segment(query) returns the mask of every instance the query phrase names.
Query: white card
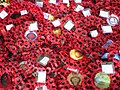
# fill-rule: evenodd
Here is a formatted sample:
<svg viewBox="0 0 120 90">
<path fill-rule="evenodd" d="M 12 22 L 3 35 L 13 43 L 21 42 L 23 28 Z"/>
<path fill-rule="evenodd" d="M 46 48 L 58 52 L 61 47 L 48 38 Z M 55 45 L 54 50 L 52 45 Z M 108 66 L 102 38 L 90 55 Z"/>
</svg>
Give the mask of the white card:
<svg viewBox="0 0 120 90">
<path fill-rule="evenodd" d="M 41 61 L 40 59 L 40 64 L 43 64 L 41 65 L 46 66 L 49 60 L 49 58 L 48 57 L 44 57 Z"/>
<path fill-rule="evenodd" d="M 45 3 L 41 2 L 36 2 L 36 6 L 37 5 L 41 7 L 43 7 L 43 4 Z"/>
<path fill-rule="evenodd" d="M 113 33 L 112 28 L 111 26 L 101 26 L 103 33 Z"/>
<path fill-rule="evenodd" d="M 102 66 L 102 73 L 107 74 L 113 74 L 114 72 L 114 68 L 113 63 L 108 63 L 110 62 L 106 63 L 103 63 Z"/>
<path fill-rule="evenodd" d="M 35 22 L 30 24 L 29 29 L 30 31 L 37 30 L 38 30 L 38 28 L 37 21 Z"/>
<path fill-rule="evenodd" d="M 37 83 L 46 83 L 46 71 L 38 71 L 38 76 Z"/>
<path fill-rule="evenodd" d="M 10 25 L 6 25 L 6 30 L 10 30 L 14 25 L 12 24 L 8 24 Z"/>
<path fill-rule="evenodd" d="M 52 20 L 52 24 L 55 26 L 53 27 L 57 27 L 61 25 L 60 20 L 58 19 L 53 21 Z"/>
<path fill-rule="evenodd" d="M 69 4 L 69 0 L 63 0 L 63 3 L 68 4 Z"/>
<path fill-rule="evenodd" d="M 70 20 L 68 20 L 68 21 L 64 26 L 64 28 L 68 30 L 69 31 L 74 27 L 74 23 Z"/>
<path fill-rule="evenodd" d="M 0 18 L 4 19 L 8 14 L 4 9 L 0 14 Z"/>
<path fill-rule="evenodd" d="M 49 17 L 50 14 L 43 12 L 44 18 L 45 19 L 47 19 L 48 21 Z"/>
<path fill-rule="evenodd" d="M 85 17 L 92 15 L 91 14 L 90 9 L 88 7 L 86 10 L 85 8 L 82 12 Z"/>
<path fill-rule="evenodd" d="M 81 3 L 83 1 L 81 0 L 73 0 L 77 3 Z"/>
<path fill-rule="evenodd" d="M 28 14 L 27 10 L 24 10 L 20 11 L 21 15 L 23 15 Z"/>
<path fill-rule="evenodd" d="M 49 0 L 49 3 L 56 4 L 57 4 L 57 0 Z"/>
<path fill-rule="evenodd" d="M 78 12 L 85 9 L 84 8 L 84 7 L 80 5 L 76 5 L 78 6 L 73 10 L 77 12 Z"/>
<path fill-rule="evenodd" d="M 109 11 L 103 11 L 101 8 L 99 16 L 107 18 L 109 17 Z"/>
<path fill-rule="evenodd" d="M 91 36 L 93 37 L 97 37 L 98 35 L 98 31 L 96 30 L 92 30 L 94 31 L 90 31 Z"/>
</svg>

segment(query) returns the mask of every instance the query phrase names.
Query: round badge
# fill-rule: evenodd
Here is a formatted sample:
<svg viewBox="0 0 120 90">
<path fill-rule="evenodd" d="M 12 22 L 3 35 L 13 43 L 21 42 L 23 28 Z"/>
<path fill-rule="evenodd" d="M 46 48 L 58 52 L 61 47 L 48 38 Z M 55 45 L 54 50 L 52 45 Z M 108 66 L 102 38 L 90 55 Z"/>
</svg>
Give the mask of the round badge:
<svg viewBox="0 0 120 90">
<path fill-rule="evenodd" d="M 26 31 L 25 36 L 28 40 L 35 40 L 37 38 L 37 34 L 35 32 L 31 31 Z"/>
<path fill-rule="evenodd" d="M 67 78 L 68 81 L 70 85 L 76 86 L 81 84 L 82 80 L 82 78 L 81 74 L 71 73 L 70 73 Z"/>
<path fill-rule="evenodd" d="M 113 26 L 118 25 L 119 21 L 118 17 L 114 15 L 112 15 L 107 19 L 107 23 L 111 26 Z"/>
<path fill-rule="evenodd" d="M 110 84 L 110 77 L 106 74 L 102 74 L 102 72 L 98 72 L 100 73 L 97 73 L 94 79 L 94 82 L 97 87 L 104 89 L 104 88 L 108 88 Z"/>
<path fill-rule="evenodd" d="M 75 60 L 79 60 L 83 58 L 83 54 L 78 50 L 73 49 L 73 50 L 70 51 L 70 57 Z"/>
</svg>

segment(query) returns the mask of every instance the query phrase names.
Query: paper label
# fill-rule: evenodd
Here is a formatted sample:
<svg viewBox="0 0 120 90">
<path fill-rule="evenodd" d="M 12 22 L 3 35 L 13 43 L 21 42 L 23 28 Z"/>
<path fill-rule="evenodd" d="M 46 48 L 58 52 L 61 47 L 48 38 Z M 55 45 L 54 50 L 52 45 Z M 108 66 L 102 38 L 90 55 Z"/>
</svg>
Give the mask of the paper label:
<svg viewBox="0 0 120 90">
<path fill-rule="evenodd" d="M 73 0 L 77 3 L 81 3 L 83 1 L 81 0 Z"/>
<path fill-rule="evenodd" d="M 41 2 L 36 2 L 36 6 L 37 5 L 41 7 L 43 7 L 43 4 L 45 3 Z"/>
<path fill-rule="evenodd" d="M 114 72 L 113 63 L 109 62 L 105 63 L 103 63 L 102 66 L 102 72 L 105 74 L 113 74 Z"/>
<path fill-rule="evenodd" d="M 85 17 L 90 16 L 91 15 L 90 10 L 91 9 L 84 9 L 82 12 Z"/>
<path fill-rule="evenodd" d="M 69 0 L 63 0 L 63 3 L 68 4 L 69 4 Z"/>
<path fill-rule="evenodd" d="M 41 61 L 40 59 L 40 63 L 44 66 L 46 66 L 49 60 L 49 58 L 48 57 L 44 57 Z"/>
<path fill-rule="evenodd" d="M 49 18 L 49 16 L 50 14 L 43 12 L 44 16 L 44 18 L 48 20 Z"/>
<path fill-rule="evenodd" d="M 58 19 L 54 21 L 52 21 L 52 24 L 55 26 L 53 27 L 57 27 L 61 25 L 60 20 Z"/>
<path fill-rule="evenodd" d="M 99 16 L 107 18 L 109 17 L 109 11 L 106 11 L 100 10 L 100 12 Z"/>
<path fill-rule="evenodd" d="M 75 9 L 76 12 L 78 12 L 85 9 L 84 8 L 84 7 L 80 5 L 77 5 L 77 7 Z"/>
<path fill-rule="evenodd" d="M 38 28 L 37 21 L 35 22 L 30 24 L 29 29 L 30 31 L 37 30 L 38 30 Z"/>
<path fill-rule="evenodd" d="M 6 30 L 9 30 L 15 25 L 11 24 L 10 25 L 6 25 Z"/>
<path fill-rule="evenodd" d="M 113 33 L 112 28 L 111 26 L 102 26 L 103 33 Z"/>
<path fill-rule="evenodd" d="M 4 19 L 8 14 L 4 9 L 0 14 L 0 18 Z"/>
<path fill-rule="evenodd" d="M 57 0 L 49 0 L 49 3 L 56 4 L 57 4 Z"/>
<path fill-rule="evenodd" d="M 20 11 L 21 15 L 23 15 L 28 14 L 27 10 L 24 10 Z"/>
<path fill-rule="evenodd" d="M 94 31 L 90 31 L 91 36 L 93 37 L 97 37 L 98 35 L 98 31 L 96 30 L 92 30 Z"/>
<path fill-rule="evenodd" d="M 38 76 L 37 83 L 46 83 L 46 71 L 38 71 Z"/>
<path fill-rule="evenodd" d="M 64 28 L 68 30 L 69 32 L 74 26 L 74 25 L 72 21 L 70 19 L 64 26 Z"/>
</svg>

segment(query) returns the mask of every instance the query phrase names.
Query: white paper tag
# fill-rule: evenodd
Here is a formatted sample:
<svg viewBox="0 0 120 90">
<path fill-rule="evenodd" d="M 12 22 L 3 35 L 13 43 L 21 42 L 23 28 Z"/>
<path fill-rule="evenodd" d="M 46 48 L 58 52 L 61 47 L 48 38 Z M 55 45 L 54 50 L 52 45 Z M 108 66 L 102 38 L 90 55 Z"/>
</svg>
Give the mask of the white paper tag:
<svg viewBox="0 0 120 90">
<path fill-rule="evenodd" d="M 84 8 L 84 7 L 80 5 L 76 5 L 78 6 L 73 10 L 77 12 L 78 12 L 85 9 Z"/>
<path fill-rule="evenodd" d="M 43 64 L 41 65 L 46 66 L 49 60 L 49 58 L 48 57 L 44 57 L 41 61 L 40 59 L 40 64 Z"/>
<path fill-rule="evenodd" d="M 12 24 L 8 24 L 10 25 L 6 25 L 6 30 L 10 30 L 14 25 Z"/>
<path fill-rule="evenodd" d="M 57 0 L 49 0 L 49 3 L 56 4 L 57 4 Z"/>
<path fill-rule="evenodd" d="M 101 8 L 99 16 L 107 18 L 109 17 L 109 11 L 103 11 Z"/>
<path fill-rule="evenodd" d="M 57 27 L 61 25 L 60 20 L 58 19 L 53 21 L 52 20 L 52 24 L 55 26 L 53 27 Z"/>
<path fill-rule="evenodd" d="M 38 76 L 37 83 L 46 83 L 46 71 L 38 71 Z"/>
<path fill-rule="evenodd" d="M 74 27 L 74 23 L 70 20 L 68 20 L 68 21 L 64 26 L 64 28 L 68 30 L 69 31 Z"/>
<path fill-rule="evenodd" d="M 36 6 L 37 5 L 41 7 L 43 7 L 43 4 L 45 3 L 41 2 L 36 2 Z"/>
<path fill-rule="evenodd" d="M 50 14 L 43 12 L 44 16 L 44 18 L 48 20 L 49 18 L 49 16 Z"/>
<path fill-rule="evenodd" d="M 73 72 L 78 73 L 79 72 L 78 69 L 68 68 L 66 69 L 69 70 Z"/>
<path fill-rule="evenodd" d="M 38 30 L 38 28 L 37 21 L 35 22 L 30 24 L 29 29 L 30 31 L 37 30 Z"/>
<path fill-rule="evenodd" d="M 20 11 L 21 15 L 23 15 L 28 14 L 27 10 L 24 10 Z"/>
<path fill-rule="evenodd" d="M 8 14 L 4 9 L 0 14 L 0 18 L 4 19 Z"/>
<path fill-rule="evenodd" d="M 91 15 L 90 10 L 88 7 L 86 10 L 85 8 L 82 12 L 85 17 L 90 16 Z"/>
<path fill-rule="evenodd" d="M 91 37 L 97 37 L 98 35 L 98 31 L 96 30 L 92 30 L 94 31 L 90 31 Z"/>
<path fill-rule="evenodd" d="M 37 90 L 49 90 L 46 88 L 48 87 L 44 85 L 42 86 L 38 86 L 34 89 Z"/>
<path fill-rule="evenodd" d="M 105 74 L 113 74 L 114 72 L 114 68 L 113 63 L 107 62 L 108 63 L 103 63 L 102 66 L 102 72 Z"/>
<path fill-rule="evenodd" d="M 103 33 L 113 33 L 112 28 L 111 26 L 101 26 Z"/>
<path fill-rule="evenodd" d="M 77 3 L 81 3 L 83 1 L 81 0 L 73 0 Z"/>
<path fill-rule="evenodd" d="M 63 3 L 68 4 L 69 4 L 69 0 L 63 0 Z"/>
</svg>

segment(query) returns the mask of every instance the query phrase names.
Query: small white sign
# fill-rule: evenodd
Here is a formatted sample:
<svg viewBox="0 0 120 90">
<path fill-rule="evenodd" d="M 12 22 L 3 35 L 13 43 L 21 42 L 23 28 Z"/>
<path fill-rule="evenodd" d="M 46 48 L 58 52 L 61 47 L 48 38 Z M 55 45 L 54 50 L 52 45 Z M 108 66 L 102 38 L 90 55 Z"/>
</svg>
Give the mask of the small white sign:
<svg viewBox="0 0 120 90">
<path fill-rule="evenodd" d="M 36 6 L 37 5 L 41 7 L 43 7 L 44 3 L 42 2 L 36 2 Z"/>
<path fill-rule="evenodd" d="M 56 4 L 57 4 L 57 0 L 49 0 L 49 3 Z"/>
<path fill-rule="evenodd" d="M 61 25 L 60 20 L 58 19 L 53 21 L 52 20 L 52 24 L 55 26 L 53 27 L 57 27 Z"/>
<path fill-rule="evenodd" d="M 85 8 L 82 12 L 85 17 L 92 15 L 91 14 L 90 10 L 91 11 L 88 7 L 86 10 Z"/>
<path fill-rule="evenodd" d="M 113 33 L 112 28 L 111 26 L 101 26 L 103 33 Z"/>
<path fill-rule="evenodd" d="M 99 16 L 102 17 L 108 18 L 109 16 L 109 11 L 103 11 L 101 8 Z"/>
<path fill-rule="evenodd" d="M 12 24 L 8 24 L 10 25 L 6 25 L 6 30 L 10 30 L 14 25 Z"/>
<path fill-rule="evenodd" d="M 69 0 L 63 0 L 63 3 L 68 4 L 69 4 Z"/>
<path fill-rule="evenodd" d="M 113 63 L 109 62 L 105 62 L 107 63 L 103 63 L 102 66 L 102 73 L 107 74 L 113 74 L 114 72 L 114 67 Z"/>
<path fill-rule="evenodd" d="M 0 14 L 0 18 L 4 19 L 8 14 L 4 9 Z"/>
<path fill-rule="evenodd" d="M 40 64 L 43 64 L 41 65 L 46 66 L 49 60 L 49 58 L 48 57 L 44 57 L 41 61 L 40 59 Z"/>
<path fill-rule="evenodd" d="M 30 24 L 29 29 L 30 31 L 37 30 L 38 30 L 38 28 L 37 21 L 35 22 Z"/>
<path fill-rule="evenodd" d="M 23 15 L 28 14 L 27 10 L 24 10 L 20 11 L 21 15 Z"/>
<path fill-rule="evenodd" d="M 77 5 L 75 9 L 74 10 L 74 11 L 79 12 L 79 11 L 84 10 L 84 7 L 80 5 Z"/>
<path fill-rule="evenodd" d="M 46 83 L 46 71 L 38 71 L 38 76 L 37 83 Z"/>
<path fill-rule="evenodd" d="M 81 0 L 73 0 L 77 3 L 81 3 L 83 1 Z"/>
<path fill-rule="evenodd" d="M 98 31 L 96 30 L 92 30 L 94 31 L 90 31 L 91 37 L 97 37 L 98 35 Z"/>
<path fill-rule="evenodd" d="M 68 30 L 69 31 L 74 27 L 74 23 L 70 20 L 68 20 L 66 24 L 65 23 L 64 28 Z"/>
</svg>

